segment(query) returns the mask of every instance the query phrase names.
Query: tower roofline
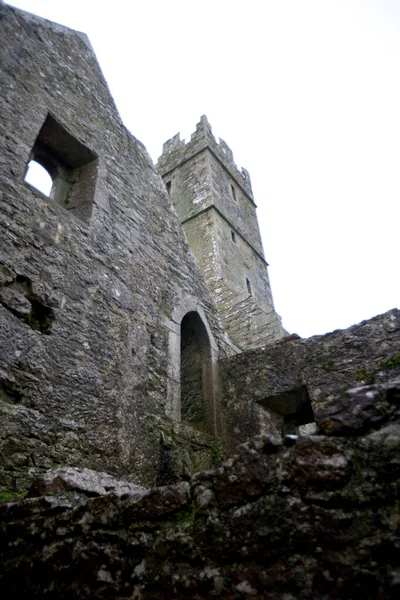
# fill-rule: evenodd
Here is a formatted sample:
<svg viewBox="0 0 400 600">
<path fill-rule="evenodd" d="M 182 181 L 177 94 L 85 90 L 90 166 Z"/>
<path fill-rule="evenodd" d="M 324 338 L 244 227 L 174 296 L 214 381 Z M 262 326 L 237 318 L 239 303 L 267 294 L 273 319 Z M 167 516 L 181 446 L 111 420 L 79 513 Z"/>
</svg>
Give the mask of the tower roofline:
<svg viewBox="0 0 400 600">
<path fill-rule="evenodd" d="M 252 190 L 250 176 L 247 170 L 243 168 L 240 170 L 235 163 L 232 151 L 223 139 L 216 140 L 206 115 L 202 115 L 189 142 L 180 139 L 180 133 L 178 133 L 163 144 L 163 152 L 158 161 L 156 167 L 159 173 L 163 175 L 174 170 L 176 167 L 189 160 L 207 148 L 228 172 L 249 198 L 254 203 Z"/>
</svg>

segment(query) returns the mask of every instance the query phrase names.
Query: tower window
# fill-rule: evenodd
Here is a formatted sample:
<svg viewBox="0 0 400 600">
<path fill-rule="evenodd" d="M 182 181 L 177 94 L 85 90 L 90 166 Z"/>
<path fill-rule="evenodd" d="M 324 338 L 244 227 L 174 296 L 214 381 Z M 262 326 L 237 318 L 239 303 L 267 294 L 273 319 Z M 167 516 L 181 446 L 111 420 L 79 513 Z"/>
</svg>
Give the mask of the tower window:
<svg viewBox="0 0 400 600">
<path fill-rule="evenodd" d="M 97 175 L 97 157 L 94 153 L 75 138 L 59 123 L 48 113 L 29 156 L 25 178 L 26 183 L 32 185 L 47 196 L 84 221 L 88 222 L 91 218 Z M 47 174 L 47 183 L 41 185 L 41 182 Z M 41 170 L 40 179 L 34 174 Z"/>
<path fill-rule="evenodd" d="M 172 183 L 170 179 L 169 181 L 167 181 L 165 185 L 166 185 L 166 189 L 169 196 L 171 193 L 171 191 Z"/>
<path fill-rule="evenodd" d="M 251 284 L 249 278 L 246 278 L 246 282 L 247 290 L 250 295 L 252 295 L 252 291 Z"/>
<path fill-rule="evenodd" d="M 231 184 L 231 189 L 232 197 L 235 201 L 237 200 L 235 187 Z"/>
<path fill-rule="evenodd" d="M 232 243 L 233 241 L 236 245 L 236 236 L 235 232 L 231 230 L 231 235 Z"/>
</svg>

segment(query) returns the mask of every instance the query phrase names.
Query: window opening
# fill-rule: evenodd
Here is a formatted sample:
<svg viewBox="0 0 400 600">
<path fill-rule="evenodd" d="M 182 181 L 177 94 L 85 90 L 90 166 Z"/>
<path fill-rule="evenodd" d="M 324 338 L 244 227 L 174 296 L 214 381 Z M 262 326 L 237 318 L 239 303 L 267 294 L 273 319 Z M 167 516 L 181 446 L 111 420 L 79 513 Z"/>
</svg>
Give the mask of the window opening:
<svg viewBox="0 0 400 600">
<path fill-rule="evenodd" d="M 167 181 L 165 185 L 166 185 L 166 189 L 169 196 L 171 193 L 171 189 L 172 183 L 171 181 Z"/>
<path fill-rule="evenodd" d="M 25 177 L 25 181 L 49 197 L 84 221 L 89 221 L 92 211 L 97 175 L 97 156 L 88 148 L 75 138 L 59 123 L 49 113 L 40 131 L 30 154 Z M 52 180 L 50 192 L 44 192 L 31 178 L 31 164 L 36 164 L 43 168 Z"/>
<path fill-rule="evenodd" d="M 236 245 L 236 236 L 234 231 L 231 231 L 231 236 L 232 240 Z"/>
<path fill-rule="evenodd" d="M 236 193 L 236 191 L 234 185 L 231 184 L 231 188 L 232 196 L 235 201 L 237 200 Z"/>
<path fill-rule="evenodd" d="M 281 416 L 282 420 L 282 435 L 301 434 L 309 435 L 315 432 L 316 428 L 314 415 L 307 387 L 303 385 L 263 399 L 261 405 L 271 411 Z"/>
<path fill-rule="evenodd" d="M 247 290 L 250 295 L 252 295 L 252 290 L 250 281 L 247 277 L 246 279 L 246 282 Z"/>
<path fill-rule="evenodd" d="M 316 432 L 316 426 L 314 414 L 306 385 L 282 394 L 280 400 L 284 418 L 283 427 L 283 435 L 290 434 L 310 435 Z"/>
<path fill-rule="evenodd" d="M 31 160 L 28 164 L 27 171 L 25 177 L 25 182 L 26 182 L 48 197 L 50 197 L 51 192 L 53 184 L 53 180 L 50 174 L 41 164 L 34 160 Z"/>
</svg>

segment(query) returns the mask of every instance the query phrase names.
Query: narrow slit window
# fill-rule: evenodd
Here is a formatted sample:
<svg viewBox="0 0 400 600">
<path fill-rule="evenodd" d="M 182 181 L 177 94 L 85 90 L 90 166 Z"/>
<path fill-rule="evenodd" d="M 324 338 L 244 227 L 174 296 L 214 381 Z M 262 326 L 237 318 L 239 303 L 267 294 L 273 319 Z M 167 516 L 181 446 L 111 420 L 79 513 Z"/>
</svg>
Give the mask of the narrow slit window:
<svg viewBox="0 0 400 600">
<path fill-rule="evenodd" d="M 166 189 L 169 196 L 171 193 L 172 182 L 171 181 L 167 181 L 165 185 L 166 185 Z"/>
<path fill-rule="evenodd" d="M 231 231 L 231 236 L 232 242 L 236 244 L 236 235 L 234 231 Z"/>
<path fill-rule="evenodd" d="M 231 189 L 232 197 L 236 202 L 237 198 L 236 195 L 236 191 L 234 185 L 231 184 Z"/>
<path fill-rule="evenodd" d="M 246 282 L 247 290 L 250 295 L 252 295 L 252 292 L 251 283 L 249 279 L 250 278 L 246 278 Z"/>
</svg>

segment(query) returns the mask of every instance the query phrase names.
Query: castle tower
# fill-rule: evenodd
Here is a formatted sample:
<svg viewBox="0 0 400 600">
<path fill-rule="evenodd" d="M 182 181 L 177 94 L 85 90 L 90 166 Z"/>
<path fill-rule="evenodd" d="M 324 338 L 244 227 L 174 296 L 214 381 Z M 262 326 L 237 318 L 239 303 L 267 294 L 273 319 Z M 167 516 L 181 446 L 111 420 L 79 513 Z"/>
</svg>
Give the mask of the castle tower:
<svg viewBox="0 0 400 600">
<path fill-rule="evenodd" d="M 206 117 L 202 116 L 189 142 L 181 141 L 178 134 L 164 144 L 163 153 L 157 164 L 157 169 L 162 176 L 171 199 L 176 209 L 190 245 L 203 272 L 209 288 L 214 296 L 225 327 L 232 341 L 242 350 L 257 347 L 281 338 L 285 335 L 279 315 L 275 312 L 267 268 L 268 264 L 265 259 L 258 224 L 249 174 L 244 168 L 240 172 L 234 162 L 232 152 L 223 140 L 216 141 Z"/>
</svg>

